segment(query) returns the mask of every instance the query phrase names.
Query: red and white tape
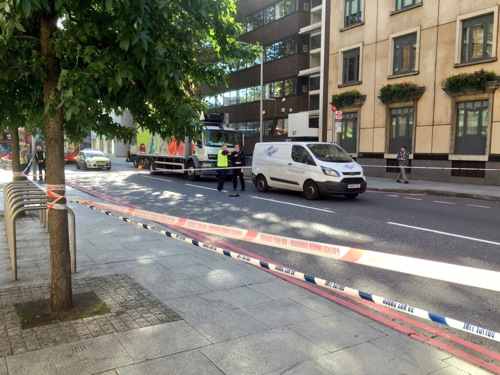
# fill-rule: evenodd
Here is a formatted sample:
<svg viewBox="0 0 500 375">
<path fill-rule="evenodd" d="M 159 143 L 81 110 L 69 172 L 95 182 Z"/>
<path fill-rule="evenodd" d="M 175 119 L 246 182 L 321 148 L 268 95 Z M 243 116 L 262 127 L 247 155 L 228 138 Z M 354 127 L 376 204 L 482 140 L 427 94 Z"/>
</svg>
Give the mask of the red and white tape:
<svg viewBox="0 0 500 375">
<path fill-rule="evenodd" d="M 85 205 L 92 205 L 124 214 L 151 220 L 165 225 L 179 227 L 249 242 L 310 254 L 387 270 L 446 281 L 500 292 L 500 272 L 492 271 L 397 255 L 379 252 L 298 239 L 263 233 L 193 220 L 105 203 L 91 201 L 73 198 L 68 198 L 73 201 Z"/>
</svg>

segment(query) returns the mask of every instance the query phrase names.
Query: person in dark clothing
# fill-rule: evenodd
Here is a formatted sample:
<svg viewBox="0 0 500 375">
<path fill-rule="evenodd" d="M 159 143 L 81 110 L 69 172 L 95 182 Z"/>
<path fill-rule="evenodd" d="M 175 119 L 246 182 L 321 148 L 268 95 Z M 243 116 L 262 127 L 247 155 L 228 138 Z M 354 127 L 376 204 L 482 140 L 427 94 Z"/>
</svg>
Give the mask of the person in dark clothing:
<svg viewBox="0 0 500 375">
<path fill-rule="evenodd" d="M 245 190 L 244 169 L 240 168 L 245 166 L 245 156 L 243 152 L 237 143 L 234 150 L 231 154 L 231 161 L 233 167 L 240 167 L 232 170 L 233 176 L 233 189 L 237 191 L 238 177 L 240 181 L 241 192 Z"/>
<path fill-rule="evenodd" d="M 42 150 L 41 146 L 37 146 L 36 148 L 35 157 L 36 164 L 38 167 L 38 173 L 39 177 L 38 181 L 43 181 L 45 180 L 44 175 L 46 172 L 46 166 L 45 151 Z M 34 167 L 34 180 L 36 180 L 36 173 L 37 175 L 36 167 Z"/>
<path fill-rule="evenodd" d="M 401 176 L 404 180 L 404 183 L 407 184 L 409 183 L 405 170 L 409 163 L 409 153 L 406 152 L 406 146 L 402 146 L 401 149 L 396 158 L 399 163 L 400 172 L 398 176 L 396 181 L 401 184 Z"/>
<path fill-rule="evenodd" d="M 227 149 L 227 145 L 223 144 L 217 154 L 217 167 L 222 169 L 217 170 L 218 178 L 218 185 L 217 190 L 221 192 L 226 192 L 228 191 L 224 189 L 224 185 L 225 179 L 227 173 L 227 169 L 225 169 L 229 166 L 228 157 L 229 152 Z"/>
</svg>

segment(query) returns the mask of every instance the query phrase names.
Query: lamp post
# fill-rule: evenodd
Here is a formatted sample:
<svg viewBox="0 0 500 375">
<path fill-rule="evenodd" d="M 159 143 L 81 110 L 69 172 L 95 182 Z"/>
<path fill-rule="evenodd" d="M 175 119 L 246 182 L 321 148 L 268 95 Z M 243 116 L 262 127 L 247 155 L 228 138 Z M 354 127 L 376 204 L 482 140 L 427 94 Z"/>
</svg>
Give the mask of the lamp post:
<svg viewBox="0 0 500 375">
<path fill-rule="evenodd" d="M 260 115 L 259 119 L 260 131 L 260 141 L 262 144 L 263 140 L 263 108 L 264 88 L 264 82 L 263 84 L 264 77 L 263 73 L 264 55 L 264 50 L 261 46 L 260 67 Z"/>
</svg>

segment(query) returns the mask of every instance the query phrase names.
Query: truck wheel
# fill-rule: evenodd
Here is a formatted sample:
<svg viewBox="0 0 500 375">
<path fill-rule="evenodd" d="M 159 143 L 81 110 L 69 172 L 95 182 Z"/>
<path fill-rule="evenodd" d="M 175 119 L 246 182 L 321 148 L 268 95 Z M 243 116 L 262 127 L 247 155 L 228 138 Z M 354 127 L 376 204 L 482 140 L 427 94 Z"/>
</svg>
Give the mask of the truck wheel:
<svg viewBox="0 0 500 375">
<path fill-rule="evenodd" d="M 139 159 L 136 157 L 135 156 L 133 163 L 134 167 L 137 168 L 138 168 L 139 164 Z"/>
<path fill-rule="evenodd" d="M 80 167 L 77 161 L 76 165 L 76 169 L 79 170 L 80 168 Z"/>
<path fill-rule="evenodd" d="M 351 199 L 351 200 L 356 198 L 358 195 L 358 193 L 348 193 L 350 194 L 346 194 L 344 195 L 346 199 Z"/>
<path fill-rule="evenodd" d="M 317 184 L 313 181 L 309 180 L 304 183 L 304 188 L 303 193 L 305 198 L 309 200 L 315 200 L 319 198 L 320 196 L 319 190 Z"/>
<path fill-rule="evenodd" d="M 256 186 L 259 192 L 266 192 L 270 189 L 269 188 L 266 178 L 263 175 L 259 175 L 256 180 Z"/>
<path fill-rule="evenodd" d="M 199 180 L 200 176 L 198 175 L 196 171 L 194 171 L 195 166 L 193 162 L 194 161 L 189 161 L 187 165 L 188 172 L 187 170 L 186 173 L 188 180 L 193 181 Z"/>
</svg>

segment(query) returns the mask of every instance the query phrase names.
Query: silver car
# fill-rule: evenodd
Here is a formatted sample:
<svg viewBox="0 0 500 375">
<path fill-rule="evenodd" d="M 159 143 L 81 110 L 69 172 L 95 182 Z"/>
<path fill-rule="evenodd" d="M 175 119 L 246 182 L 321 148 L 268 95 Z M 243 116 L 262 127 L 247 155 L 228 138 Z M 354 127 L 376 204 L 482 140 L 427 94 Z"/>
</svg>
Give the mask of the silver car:
<svg viewBox="0 0 500 375">
<path fill-rule="evenodd" d="M 111 170 L 111 161 L 102 151 L 94 149 L 84 149 L 79 152 L 76 159 L 76 168 L 79 169 L 81 168 L 86 169 L 100 169 Z"/>
</svg>

